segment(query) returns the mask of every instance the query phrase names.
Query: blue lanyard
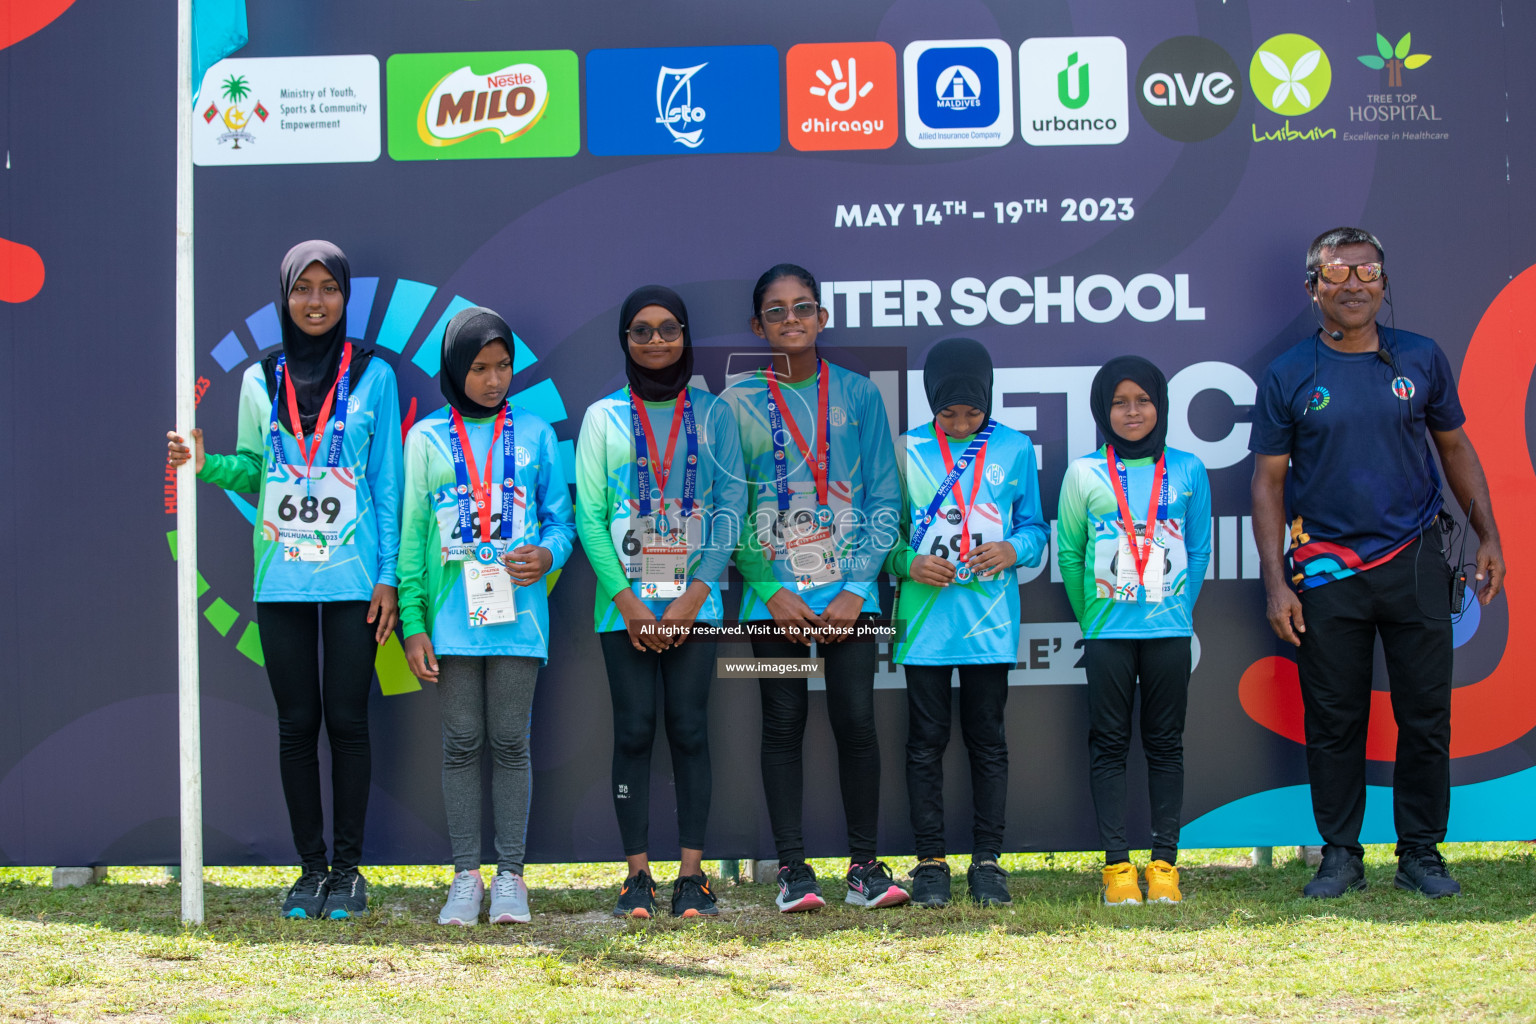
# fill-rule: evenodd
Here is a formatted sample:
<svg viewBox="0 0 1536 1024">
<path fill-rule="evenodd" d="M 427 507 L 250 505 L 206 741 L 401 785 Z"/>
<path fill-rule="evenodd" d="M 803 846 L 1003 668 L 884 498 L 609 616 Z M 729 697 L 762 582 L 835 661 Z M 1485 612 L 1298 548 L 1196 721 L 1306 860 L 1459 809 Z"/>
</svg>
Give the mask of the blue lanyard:
<svg viewBox="0 0 1536 1024">
<path fill-rule="evenodd" d="M 327 453 L 326 468 L 339 467 L 343 449 L 350 390 L 350 364 L 337 380 L 334 392 L 335 409 L 334 424 Z M 274 393 L 269 422 L 269 433 L 275 466 L 288 465 L 281 434 L 279 419 L 280 404 L 283 396 L 283 377 L 285 370 L 286 356 L 279 355 L 274 372 Z M 302 452 L 304 445 L 299 422 L 294 422 L 292 426 Z M 326 423 L 318 422 L 317 430 L 324 432 Z"/>
<path fill-rule="evenodd" d="M 459 434 L 463 419 L 452 409 L 452 423 L 448 439 L 457 485 L 455 491 L 457 496 L 459 533 L 464 545 L 475 545 L 472 516 L 474 505 L 480 505 L 482 517 L 482 535 L 489 539 L 489 496 L 493 453 L 489 453 L 486 478 L 478 483 L 485 489 L 479 494 L 471 478 L 467 457 L 474 453 L 465 451 L 468 435 L 466 428 L 462 442 Z M 499 535 L 504 542 L 510 538 L 514 517 L 515 475 L 516 459 L 514 417 L 509 404 L 504 404 L 500 414 L 503 419 L 501 429 L 502 472 Z"/>
<path fill-rule="evenodd" d="M 817 440 L 820 450 L 814 451 L 802 445 L 802 451 L 812 472 L 818 507 L 817 518 L 822 525 L 830 524 L 832 517 L 829 502 L 827 481 L 830 473 L 830 413 L 827 403 L 829 387 L 825 360 L 818 360 L 818 403 L 824 413 L 820 436 Z M 788 485 L 787 454 L 784 441 L 787 436 L 784 417 L 774 393 L 778 392 L 777 382 L 759 370 L 759 376 L 764 380 L 771 439 L 774 453 L 774 472 L 777 506 L 782 518 L 790 510 L 790 490 Z"/>
<path fill-rule="evenodd" d="M 1158 496 L 1155 517 L 1157 521 L 1167 521 L 1168 517 L 1169 495 L 1169 485 L 1168 474 L 1165 468 L 1161 475 L 1161 488 Z M 1124 460 L 1116 456 L 1113 460 L 1119 478 L 1120 494 L 1125 496 L 1128 508 L 1129 491 L 1128 472 Z M 1128 531 L 1132 524 L 1127 521 L 1126 526 Z M 1112 455 L 1114 451 L 1110 448 L 1106 452 Z M 1160 455 L 1158 461 L 1162 463 L 1164 456 Z"/>
<path fill-rule="evenodd" d="M 698 465 L 698 437 L 692 402 L 685 388 L 678 396 L 678 407 L 673 407 L 674 424 L 667 452 L 651 452 L 649 418 L 640 406 L 640 400 L 630 391 L 630 415 L 637 466 L 637 500 L 639 515 L 644 518 L 652 515 L 651 479 L 654 468 L 657 482 L 657 499 L 664 505 L 665 480 L 670 476 L 670 460 L 677 433 L 677 418 L 680 414 L 685 437 L 686 451 L 681 504 L 683 518 L 691 517 L 695 505 Z M 658 528 L 664 528 L 664 522 L 658 521 Z M 664 519 L 663 514 L 658 513 L 658 519 Z"/>
<path fill-rule="evenodd" d="M 967 468 L 971 465 L 987 442 L 996 424 L 995 420 L 989 419 L 982 429 L 973 439 L 940 484 L 926 511 L 915 524 L 909 544 L 914 550 L 918 548 L 944 501 Z M 947 438 L 935 436 L 938 444 L 947 444 Z"/>
</svg>

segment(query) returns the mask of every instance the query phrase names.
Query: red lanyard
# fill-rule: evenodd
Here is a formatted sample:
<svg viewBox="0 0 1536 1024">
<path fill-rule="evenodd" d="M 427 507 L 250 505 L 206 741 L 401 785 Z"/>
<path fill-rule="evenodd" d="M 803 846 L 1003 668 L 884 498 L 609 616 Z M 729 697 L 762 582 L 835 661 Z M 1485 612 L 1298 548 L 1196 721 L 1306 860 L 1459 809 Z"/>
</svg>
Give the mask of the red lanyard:
<svg viewBox="0 0 1536 1024">
<path fill-rule="evenodd" d="M 686 386 L 678 395 L 674 408 L 667 446 L 664 455 L 657 447 L 653 430 L 645 404 L 631 392 L 630 397 L 642 426 L 658 486 L 658 495 L 664 508 L 664 493 L 670 474 L 680 427 L 683 421 L 687 390 Z M 646 471 L 641 467 L 640 472 Z"/>
<path fill-rule="evenodd" d="M 1150 493 L 1149 509 L 1145 524 L 1146 549 L 1136 542 L 1134 524 L 1125 487 L 1122 483 L 1118 460 L 1112 446 L 1106 445 L 1110 478 L 1123 521 L 1123 529 L 1131 543 L 1132 555 L 1138 576 L 1138 582 L 1144 584 L 1144 574 L 1152 556 L 1159 503 L 1165 469 L 1165 455 L 1160 454 L 1155 464 L 1154 476 Z"/>
<path fill-rule="evenodd" d="M 820 458 L 816 457 L 798 427 L 786 403 L 778 381 L 772 373 L 764 374 L 773 398 L 781 412 L 784 423 L 803 456 L 811 468 L 819 507 L 828 508 L 830 434 L 828 377 L 824 360 L 818 360 L 818 415 L 821 435 L 819 441 Z"/>
<path fill-rule="evenodd" d="M 483 480 L 479 473 L 472 447 L 462 416 L 456 407 L 451 410 L 455 429 L 463 449 L 473 498 L 480 515 L 481 534 L 484 541 L 492 541 L 490 505 L 491 489 L 496 478 L 494 474 L 494 461 L 499 442 L 502 437 L 510 406 L 504 403 L 498 415 L 488 452 Z"/>
<path fill-rule="evenodd" d="M 292 428 L 306 466 L 306 476 L 310 473 L 328 422 L 337 391 L 349 368 L 352 351 L 351 343 L 345 341 L 335 383 L 325 399 L 316 422 L 315 432 L 312 436 L 312 445 L 306 447 L 291 369 L 283 375 L 283 379 Z"/>
<path fill-rule="evenodd" d="M 968 530 L 969 516 L 975 505 L 980 483 L 984 474 L 986 442 L 983 442 L 971 467 L 974 474 L 969 504 L 963 499 L 959 476 L 952 486 L 954 498 L 962 514 L 960 541 L 960 556 L 962 561 L 968 556 L 970 549 L 970 536 Z M 954 461 L 948 446 L 949 440 L 942 428 L 935 422 L 934 426 L 945 466 L 947 475 L 954 470 Z"/>
</svg>

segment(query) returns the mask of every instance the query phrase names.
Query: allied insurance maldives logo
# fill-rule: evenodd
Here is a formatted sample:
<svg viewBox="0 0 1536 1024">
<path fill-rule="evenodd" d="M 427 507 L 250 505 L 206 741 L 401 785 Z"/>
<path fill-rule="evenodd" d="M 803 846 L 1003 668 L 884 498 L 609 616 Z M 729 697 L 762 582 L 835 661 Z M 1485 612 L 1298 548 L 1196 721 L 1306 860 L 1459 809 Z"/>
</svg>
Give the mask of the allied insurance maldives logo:
<svg viewBox="0 0 1536 1024">
<path fill-rule="evenodd" d="M 577 56 L 570 50 L 391 55 L 387 63 L 390 156 L 397 160 L 469 159 L 572 156 L 579 150 L 580 136 Z"/>
</svg>

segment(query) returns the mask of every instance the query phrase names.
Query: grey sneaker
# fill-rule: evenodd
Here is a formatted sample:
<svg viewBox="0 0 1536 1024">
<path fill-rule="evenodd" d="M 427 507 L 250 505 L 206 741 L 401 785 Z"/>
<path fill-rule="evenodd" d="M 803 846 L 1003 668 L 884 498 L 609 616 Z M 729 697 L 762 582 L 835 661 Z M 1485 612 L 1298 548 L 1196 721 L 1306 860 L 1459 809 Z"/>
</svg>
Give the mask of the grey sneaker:
<svg viewBox="0 0 1536 1024">
<path fill-rule="evenodd" d="M 478 875 L 469 871 L 456 873 L 447 899 L 437 919 L 440 925 L 472 926 L 478 923 L 481 905 L 484 894 L 484 886 Z"/>
<path fill-rule="evenodd" d="M 492 884 L 489 920 L 491 924 L 528 923 L 531 919 L 527 886 L 522 877 L 507 869 L 497 875 Z"/>
</svg>

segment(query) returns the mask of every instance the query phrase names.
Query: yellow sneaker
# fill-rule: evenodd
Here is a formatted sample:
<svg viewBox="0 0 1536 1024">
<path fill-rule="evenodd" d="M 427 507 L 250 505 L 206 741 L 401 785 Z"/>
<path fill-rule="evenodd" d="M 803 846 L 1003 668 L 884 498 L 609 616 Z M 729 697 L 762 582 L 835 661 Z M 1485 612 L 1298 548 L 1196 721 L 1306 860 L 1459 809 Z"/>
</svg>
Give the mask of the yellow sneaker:
<svg viewBox="0 0 1536 1024">
<path fill-rule="evenodd" d="M 1103 900 L 1106 905 L 1114 906 L 1123 905 L 1140 905 L 1142 901 L 1142 894 L 1139 884 L 1137 871 L 1130 862 L 1122 862 L 1106 866 L 1101 873 L 1104 887 Z"/>
<path fill-rule="evenodd" d="M 1182 898 L 1179 886 L 1179 872 L 1175 866 L 1163 860 L 1153 860 L 1146 869 L 1147 891 L 1147 903 L 1178 904 Z"/>
</svg>

